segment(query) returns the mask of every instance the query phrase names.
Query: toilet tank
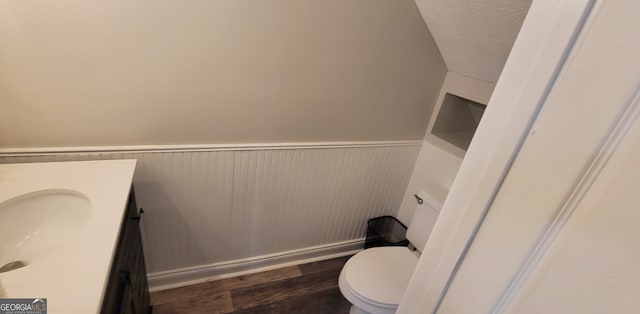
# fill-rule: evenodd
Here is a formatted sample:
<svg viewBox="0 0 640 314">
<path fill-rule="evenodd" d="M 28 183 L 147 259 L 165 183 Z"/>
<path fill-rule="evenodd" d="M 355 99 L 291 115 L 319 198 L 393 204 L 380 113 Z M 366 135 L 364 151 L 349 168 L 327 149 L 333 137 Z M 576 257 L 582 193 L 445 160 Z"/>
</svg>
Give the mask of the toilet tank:
<svg viewBox="0 0 640 314">
<path fill-rule="evenodd" d="M 425 246 L 437 219 L 443 202 L 446 197 L 447 191 L 433 187 L 427 192 L 420 190 L 417 194 L 418 197 L 423 200 L 422 204 L 417 204 L 417 205 L 412 218 L 408 226 L 406 237 L 418 251 L 422 251 Z"/>
</svg>

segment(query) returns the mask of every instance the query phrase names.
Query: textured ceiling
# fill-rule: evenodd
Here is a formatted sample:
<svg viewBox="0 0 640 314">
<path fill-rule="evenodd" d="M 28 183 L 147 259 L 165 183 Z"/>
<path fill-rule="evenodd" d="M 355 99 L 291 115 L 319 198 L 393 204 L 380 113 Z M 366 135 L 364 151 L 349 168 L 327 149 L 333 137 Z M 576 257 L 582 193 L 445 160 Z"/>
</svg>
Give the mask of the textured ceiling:
<svg viewBox="0 0 640 314">
<path fill-rule="evenodd" d="M 470 77 L 496 83 L 532 0 L 415 0 L 424 19 L 434 38 L 449 70 Z"/>
</svg>

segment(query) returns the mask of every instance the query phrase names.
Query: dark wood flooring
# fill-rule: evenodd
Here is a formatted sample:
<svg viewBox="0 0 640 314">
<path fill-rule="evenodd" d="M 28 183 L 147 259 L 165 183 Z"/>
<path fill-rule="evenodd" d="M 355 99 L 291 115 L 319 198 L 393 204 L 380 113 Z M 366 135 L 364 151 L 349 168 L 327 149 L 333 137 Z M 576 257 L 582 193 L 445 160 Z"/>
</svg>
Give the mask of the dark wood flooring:
<svg viewBox="0 0 640 314">
<path fill-rule="evenodd" d="M 315 313 L 340 314 L 349 312 L 350 304 L 341 294 L 338 287 L 338 278 L 341 268 L 349 257 L 343 257 L 334 259 L 278 269 L 270 271 L 236 277 L 151 293 L 154 314 L 180 313 Z"/>
</svg>

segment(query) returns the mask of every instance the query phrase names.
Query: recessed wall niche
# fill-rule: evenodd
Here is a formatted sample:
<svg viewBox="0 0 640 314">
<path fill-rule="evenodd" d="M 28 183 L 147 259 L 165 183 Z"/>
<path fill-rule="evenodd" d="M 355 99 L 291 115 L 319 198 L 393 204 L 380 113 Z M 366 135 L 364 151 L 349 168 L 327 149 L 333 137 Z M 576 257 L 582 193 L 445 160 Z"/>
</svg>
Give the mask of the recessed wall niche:
<svg viewBox="0 0 640 314">
<path fill-rule="evenodd" d="M 449 93 L 445 93 L 442 102 L 431 131 L 432 135 L 464 151 L 467 150 L 485 110 L 486 106 L 480 103 Z"/>
<path fill-rule="evenodd" d="M 461 75 L 454 72 L 448 72 L 431 115 L 425 136 L 425 141 L 440 149 L 443 154 L 456 160 L 462 160 L 474 136 L 485 109 L 490 100 L 495 84 Z"/>
</svg>

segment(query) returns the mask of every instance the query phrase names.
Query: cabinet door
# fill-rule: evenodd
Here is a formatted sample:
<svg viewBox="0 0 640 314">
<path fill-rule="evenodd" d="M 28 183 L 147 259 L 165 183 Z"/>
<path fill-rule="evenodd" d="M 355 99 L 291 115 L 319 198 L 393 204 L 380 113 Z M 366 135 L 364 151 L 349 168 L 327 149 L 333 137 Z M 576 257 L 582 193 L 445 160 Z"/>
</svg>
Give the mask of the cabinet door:
<svg viewBox="0 0 640 314">
<path fill-rule="evenodd" d="M 121 301 L 119 311 L 118 313 L 123 314 L 136 314 L 135 307 L 135 298 L 133 292 L 133 288 L 131 284 L 131 275 L 127 270 L 121 273 L 123 282 L 125 282 L 123 293 L 121 297 Z"/>
<path fill-rule="evenodd" d="M 135 199 L 135 195 L 132 191 L 132 199 L 130 203 L 130 211 L 131 215 L 130 222 L 130 237 L 129 242 L 131 255 L 128 262 L 128 266 L 130 270 L 132 283 L 131 285 L 133 301 L 133 307 L 134 313 L 144 314 L 150 312 L 150 295 L 149 295 L 146 271 L 139 224 L 142 218 L 142 210 L 138 211 L 137 205 Z"/>
<path fill-rule="evenodd" d="M 105 295 L 104 301 L 101 313 L 122 313 L 145 314 L 150 312 L 150 300 L 140 234 L 139 223 L 141 218 L 136 204 L 135 195 L 132 189 L 125 215 L 124 215 L 119 237 L 118 243 L 108 285 Z"/>
</svg>

